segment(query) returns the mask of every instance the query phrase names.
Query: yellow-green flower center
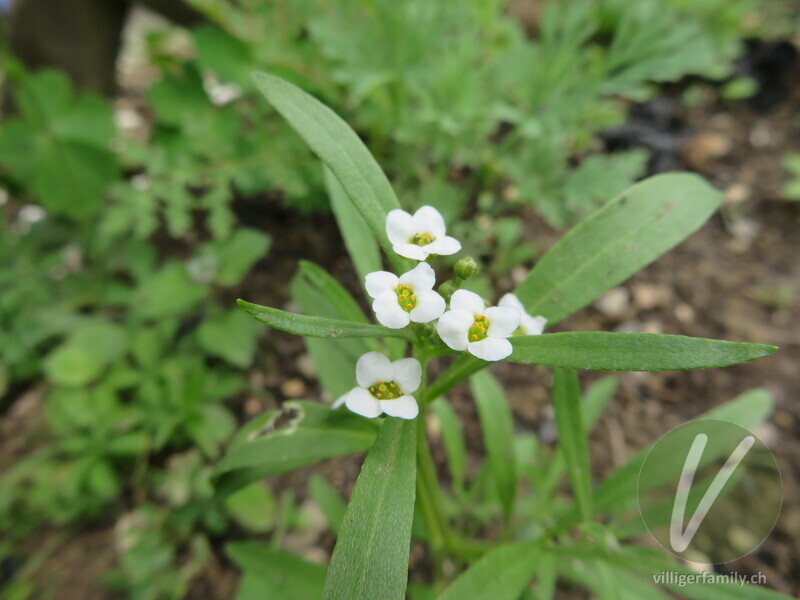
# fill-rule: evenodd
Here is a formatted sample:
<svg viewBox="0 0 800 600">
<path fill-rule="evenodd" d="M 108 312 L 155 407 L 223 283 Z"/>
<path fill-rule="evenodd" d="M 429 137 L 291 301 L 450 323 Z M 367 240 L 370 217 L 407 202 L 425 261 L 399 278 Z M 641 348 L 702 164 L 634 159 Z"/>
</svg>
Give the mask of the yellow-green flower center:
<svg viewBox="0 0 800 600">
<path fill-rule="evenodd" d="M 487 336 L 487 332 L 489 324 L 487 318 L 483 315 L 475 316 L 475 320 L 468 332 L 468 338 L 470 342 L 476 342 L 485 339 Z"/>
<path fill-rule="evenodd" d="M 418 245 L 419 246 L 423 246 L 429 244 L 435 240 L 436 238 L 432 236 L 428 233 L 415 233 L 413 237 L 409 241 L 409 243 Z"/>
<path fill-rule="evenodd" d="M 381 381 L 368 388 L 372 396 L 378 400 L 391 400 L 399 398 L 404 394 L 394 381 L 386 382 Z"/>
<path fill-rule="evenodd" d="M 410 285 L 398 284 L 396 291 L 399 306 L 406 312 L 410 312 L 416 305 L 417 300 Z"/>
</svg>

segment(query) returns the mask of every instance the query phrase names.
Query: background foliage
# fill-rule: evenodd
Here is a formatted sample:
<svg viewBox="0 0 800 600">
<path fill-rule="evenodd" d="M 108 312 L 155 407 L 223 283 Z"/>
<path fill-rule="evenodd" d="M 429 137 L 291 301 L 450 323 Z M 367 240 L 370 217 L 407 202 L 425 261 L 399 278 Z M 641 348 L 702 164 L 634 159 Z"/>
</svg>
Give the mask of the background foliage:
<svg viewBox="0 0 800 600">
<path fill-rule="evenodd" d="M 2 55 L 4 86 L 16 109 L 0 126 L 0 181 L 16 209 L 0 212 L 0 407 L 5 408 L 27 389 L 44 396 L 44 421 L 23 458 L 5 466 L 0 486 L 0 559 L 14 555 L 22 540 L 44 527 L 82 528 L 121 514 L 115 532 L 121 559 L 106 583 L 136 599 L 183 598 L 194 575 L 213 561 L 215 540 L 257 532 L 277 547 L 285 532 L 304 525 L 291 493 L 278 497 L 257 481 L 222 501 L 213 492 L 210 476 L 240 421 L 232 400 L 261 393 L 246 372 L 260 357 L 256 350 L 261 332 L 232 302 L 237 287 L 269 253 L 273 240 L 237 216 L 236 202 L 269 202 L 305 214 L 328 211 L 337 194 L 309 150 L 258 95 L 252 70 L 275 72 L 325 101 L 356 129 L 391 178 L 405 209 L 434 202 L 450 221 L 463 220 L 456 232 L 470 254 L 497 257 L 485 279 L 534 259 L 537 249 L 520 243 L 524 229 L 514 210 L 527 205 L 557 229 L 573 224 L 648 172 L 647 148 L 608 148 L 599 134 L 624 122 L 630 102 L 651 99 L 661 84 L 692 76 L 727 82 L 753 7 L 752 1 L 616 0 L 548 2 L 528 30 L 499 0 L 452 3 L 421 0 L 253 1 L 191 0 L 209 21 L 187 33 L 165 25 L 144 35 L 145 58 L 158 77 L 137 95 L 148 122 L 133 136 L 120 125 L 114 100 L 78 91 L 64 74 L 51 70 L 29 71 L 7 52 Z M 511 514 L 509 491 L 516 477 L 548 482 L 550 492 L 565 468 L 557 459 L 545 473 L 535 438 L 509 436 L 509 420 L 490 406 L 492 380 L 476 376 L 473 383 L 491 464 L 512 450 L 524 467 L 484 469 L 470 486 L 465 480 L 463 440 L 446 403 L 433 405 L 443 427 L 453 484 L 449 514 L 480 527 L 498 511 Z M 245 542 L 229 546 L 229 557 L 244 570 L 241 597 L 259 597 L 292 557 Z M 340 284 L 306 262 L 291 282 L 292 295 L 305 312 L 333 317 L 342 311 Z M 344 502 L 319 478 L 310 488 L 333 530 L 340 527 Z M 319 368 L 319 377 L 332 395 L 344 390 L 338 358 Z M 518 510 L 528 514 L 558 513 L 557 499 L 546 495 L 524 500 Z M 13 600 L 38 597 L 23 572 L 1 591 Z M 297 563 L 298 584 L 317 590 L 324 579 L 313 564 Z M 587 407 L 607 400 L 613 379 L 587 390 Z M 248 564 L 273 551 L 275 571 L 252 575 Z M 365 340 L 340 340 L 337 349 L 350 358 L 369 346 Z M 574 576 L 582 582 L 607 569 L 599 558 L 587 558 L 587 570 Z M 372 432 L 353 433 L 344 425 L 356 450 Z M 366 320 L 357 306 L 346 306 L 351 320 Z M 310 341 L 311 356 L 330 351 Z M 472 217 L 491 216 L 488 228 Z M 542 576 L 553 566 L 543 555 Z"/>
</svg>

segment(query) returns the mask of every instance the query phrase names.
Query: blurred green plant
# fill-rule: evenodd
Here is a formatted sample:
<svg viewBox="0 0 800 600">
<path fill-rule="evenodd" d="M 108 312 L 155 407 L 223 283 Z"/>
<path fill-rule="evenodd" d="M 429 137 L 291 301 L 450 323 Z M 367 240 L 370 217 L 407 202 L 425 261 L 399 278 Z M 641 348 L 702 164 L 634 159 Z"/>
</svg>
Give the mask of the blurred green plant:
<svg viewBox="0 0 800 600">
<path fill-rule="evenodd" d="M 785 199 L 793 201 L 800 201 L 800 153 L 788 153 L 783 158 L 782 163 L 784 167 L 790 174 L 790 179 L 784 186 L 782 192 Z"/>
</svg>

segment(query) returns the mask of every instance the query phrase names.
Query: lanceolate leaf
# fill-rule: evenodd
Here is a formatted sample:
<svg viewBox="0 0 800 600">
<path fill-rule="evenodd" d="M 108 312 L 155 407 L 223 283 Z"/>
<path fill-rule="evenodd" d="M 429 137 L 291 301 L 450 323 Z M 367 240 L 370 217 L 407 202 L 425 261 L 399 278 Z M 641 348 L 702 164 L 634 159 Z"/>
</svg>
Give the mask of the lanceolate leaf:
<svg viewBox="0 0 800 600">
<path fill-rule="evenodd" d="M 473 376 L 470 381 L 474 399 L 478 409 L 482 433 L 492 471 L 505 518 L 510 518 L 516 493 L 517 477 L 514 450 L 514 436 L 513 419 L 507 399 L 500 384 L 487 370 Z"/>
<path fill-rule="evenodd" d="M 255 480 L 289 471 L 330 457 L 366 451 L 373 443 L 377 430 L 377 424 L 348 412 L 332 410 L 322 404 L 298 401 L 284 403 L 282 412 L 275 411 L 258 417 L 247 423 L 239 432 L 226 454 L 215 469 L 214 480 L 219 493 L 224 496 Z"/>
<path fill-rule="evenodd" d="M 285 80 L 265 73 L 255 73 L 254 78 L 256 86 L 333 173 L 352 202 L 361 214 L 390 258 L 396 258 L 385 231 L 385 222 L 388 211 L 401 207 L 387 178 L 365 145 L 347 123 L 321 102 Z M 406 262 L 401 259 L 396 263 L 403 266 Z"/>
<path fill-rule="evenodd" d="M 403 330 L 392 329 L 367 323 L 362 323 L 291 313 L 277 309 L 250 303 L 242 300 L 237 300 L 239 306 L 256 319 L 276 329 L 304 336 L 326 338 L 392 337 L 409 338 L 409 334 Z"/>
<path fill-rule="evenodd" d="M 342 284 L 323 268 L 309 261 L 300 261 L 298 271 L 292 282 L 293 287 L 298 280 L 306 284 L 303 295 L 304 308 L 308 313 L 326 317 L 358 322 L 367 323 L 368 320 L 356 301 L 343 286 Z M 293 295 L 297 295 L 295 290 L 293 288 Z"/>
<path fill-rule="evenodd" d="M 367 319 L 352 296 L 326 271 L 313 263 L 301 261 L 297 274 L 292 278 L 291 287 L 292 298 L 300 305 L 304 313 L 345 320 L 366 323 Z M 329 339 L 306 337 L 304 341 L 314 362 L 318 376 L 325 390 L 334 399 L 353 388 L 355 379 L 355 365 L 360 356 L 371 350 L 380 350 L 377 341 L 371 338 Z"/>
<path fill-rule="evenodd" d="M 534 336 L 523 336 L 512 338 L 514 350 L 508 360 L 512 362 L 587 370 L 636 371 L 682 370 L 729 366 L 768 356 L 776 350 L 774 346 L 724 341 L 673 335 L 602 332 L 569 332 Z"/>
<path fill-rule="evenodd" d="M 554 370 L 553 381 L 553 401 L 559 438 L 559 447 L 564 457 L 568 473 L 581 515 L 586 520 L 590 519 L 592 513 L 591 502 L 592 502 L 588 447 L 582 417 L 581 394 L 577 375 L 573 370 L 559 368 Z"/>
<path fill-rule="evenodd" d="M 384 422 L 375 444 L 368 455 L 353 491 L 333 554 L 325 583 L 324 600 L 402 600 L 405 596 L 412 521 L 414 509 L 416 470 L 416 421 L 388 418 Z"/>
<path fill-rule="evenodd" d="M 722 194 L 698 176 L 689 174 L 666 174 L 652 177 L 635 185 L 574 228 L 547 252 L 515 292 L 531 314 L 545 316 L 551 325 L 585 306 L 647 265 L 687 237 L 702 225 L 719 205 Z"/>
<path fill-rule="evenodd" d="M 382 261 L 374 235 L 361 215 L 347 196 L 333 173 L 326 166 L 325 171 L 325 181 L 333 212 L 346 247 L 361 281 L 363 282 L 367 274 L 371 272 L 382 270 Z"/>
<path fill-rule="evenodd" d="M 456 414 L 451 405 L 443 399 L 432 403 L 430 407 L 438 419 L 443 443 L 447 457 L 448 468 L 452 479 L 454 489 L 458 492 L 463 491 L 466 474 L 466 444 L 463 432 Z"/>
<path fill-rule="evenodd" d="M 590 544 L 551 546 L 547 551 L 558 556 L 559 561 L 596 561 L 642 575 L 650 581 L 663 573 L 666 578 L 663 583 L 655 582 L 674 591 L 681 596 L 699 600 L 790 600 L 791 597 L 759 585 L 745 584 L 739 581 L 715 582 L 704 581 L 697 577 L 698 571 L 676 563 L 662 551 L 640 546 L 629 545 L 613 550 L 609 550 L 598 544 Z M 694 577 L 694 581 L 690 583 L 685 579 L 686 575 Z"/>
<path fill-rule="evenodd" d="M 595 488 L 593 508 L 597 514 L 609 511 L 623 513 L 635 504 L 637 496 L 637 484 L 641 467 L 651 447 L 648 446 L 635 455 L 632 459 L 615 471 L 599 485 Z M 732 400 L 699 416 L 698 419 L 714 419 L 728 421 L 749 429 L 754 429 L 769 417 L 773 408 L 773 401 L 769 393 L 762 389 L 755 389 L 744 393 Z M 564 529 L 577 520 L 577 515 L 574 511 L 565 517 L 559 529 Z M 713 460 L 715 456 L 708 454 L 704 460 Z"/>
<path fill-rule="evenodd" d="M 502 546 L 488 553 L 461 575 L 436 600 L 483 600 L 489 598 L 493 600 L 516 600 L 536 572 L 542 551 L 539 543 L 531 542 L 527 543 Z"/>
</svg>

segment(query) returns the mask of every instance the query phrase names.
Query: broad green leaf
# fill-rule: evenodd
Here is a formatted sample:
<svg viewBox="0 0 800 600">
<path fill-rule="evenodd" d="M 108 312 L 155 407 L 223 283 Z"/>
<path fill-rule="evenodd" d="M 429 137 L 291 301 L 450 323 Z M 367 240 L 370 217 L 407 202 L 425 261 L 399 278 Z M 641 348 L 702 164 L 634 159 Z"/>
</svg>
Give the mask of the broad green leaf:
<svg viewBox="0 0 800 600">
<path fill-rule="evenodd" d="M 367 148 L 350 126 L 329 108 L 307 93 L 285 80 L 266 73 L 255 73 L 253 77 L 257 88 L 288 122 L 336 177 L 344 190 L 394 264 L 399 267 L 407 263 L 393 252 L 385 230 L 385 223 L 388 212 L 401 206 L 387 178 Z"/>
<path fill-rule="evenodd" d="M 604 512 L 624 513 L 632 507 L 637 497 L 637 485 L 641 467 L 652 445 L 649 445 L 641 451 L 597 486 L 594 493 L 594 509 L 597 515 Z M 754 429 L 768 418 L 773 408 L 773 401 L 771 396 L 766 390 L 758 388 L 744 393 L 732 400 L 697 417 L 699 419 L 714 419 L 728 421 L 749 429 Z M 703 460 L 708 461 L 718 458 L 709 452 L 704 455 Z M 566 519 L 566 523 L 573 522 L 576 515 L 570 514 Z"/>
<path fill-rule="evenodd" d="M 16 97 L 19 115 L 7 120 L 0 129 L 0 163 L 15 181 L 29 190 L 41 204 L 53 212 L 77 219 L 84 219 L 92 216 L 100 206 L 105 192 L 119 176 L 119 165 L 109 146 L 115 132 L 112 109 L 106 101 L 96 96 L 85 94 L 76 96 L 68 79 L 64 73 L 47 70 L 31 75 L 26 75 L 18 87 Z"/>
<path fill-rule="evenodd" d="M 256 63 L 253 56 L 251 48 L 244 42 L 225 31 L 213 26 L 204 25 L 193 29 L 192 38 L 197 49 L 197 60 L 200 65 L 217 73 L 222 81 L 235 83 L 245 89 L 252 89 L 252 80 L 250 74 Z"/>
<path fill-rule="evenodd" d="M 178 262 L 168 262 L 160 270 L 144 279 L 133 295 L 130 302 L 131 313 L 137 316 L 148 319 L 159 319 L 175 316 L 183 316 L 195 309 L 207 295 L 208 287 L 191 280 L 187 271 L 186 266 Z"/>
<path fill-rule="evenodd" d="M 127 346 L 127 335 L 119 325 L 102 321 L 90 321 L 72 331 L 65 341 L 46 357 L 44 364 L 44 370 L 50 380 L 58 385 L 78 387 L 86 385 L 97 378 L 109 364 L 123 353 Z"/>
<path fill-rule="evenodd" d="M 531 315 L 544 315 L 552 325 L 600 297 L 603 293 L 619 284 L 672 248 L 700 227 L 720 204 L 722 194 L 696 175 L 674 173 L 654 176 L 633 186 L 574 228 L 546 253 L 515 292 Z"/>
<path fill-rule="evenodd" d="M 373 444 L 378 426 L 375 422 L 357 416 L 349 412 L 333 410 L 321 404 L 308 402 L 292 401 L 284 403 L 282 412 L 274 411 L 257 417 L 243 427 L 216 468 L 214 474 L 215 484 L 220 495 L 224 496 L 252 481 L 287 472 L 330 457 L 366 451 Z"/>
<path fill-rule="evenodd" d="M 241 282 L 256 262 L 267 254 L 270 246 L 270 237 L 262 232 L 254 229 L 238 227 L 227 239 L 210 242 L 201 248 L 200 254 L 210 254 L 216 264 L 216 272 L 215 281 L 224 286 L 231 286 Z"/>
<path fill-rule="evenodd" d="M 466 473 L 466 444 L 463 433 L 456 414 L 451 405 L 444 398 L 432 403 L 431 408 L 437 417 L 443 443 L 447 457 L 448 466 L 455 490 L 460 491 L 464 489 Z"/>
<path fill-rule="evenodd" d="M 483 438 L 492 472 L 505 518 L 508 519 L 512 513 L 517 484 L 517 473 L 514 450 L 514 430 L 513 419 L 508 401 L 501 386 L 489 372 L 484 371 L 471 377 L 470 381 L 472 392 L 478 411 Z"/>
<path fill-rule="evenodd" d="M 409 334 L 403 330 L 392 329 L 367 323 L 361 323 L 292 313 L 247 302 L 241 299 L 236 301 L 242 309 L 257 320 L 279 330 L 304 336 L 326 338 L 390 337 L 410 338 Z"/>
<path fill-rule="evenodd" d="M 333 532 L 337 534 L 344 518 L 346 506 L 342 498 L 324 478 L 318 474 L 314 474 L 309 481 L 308 490 L 311 497 L 317 504 L 320 508 Z"/>
<path fill-rule="evenodd" d="M 251 320 L 242 312 L 238 310 L 231 310 L 203 321 L 197 331 L 198 340 L 201 346 L 209 355 L 219 357 L 235 367 L 244 368 L 248 367 L 253 360 L 257 340 L 260 334 L 259 328 L 254 328 Z"/>
<path fill-rule="evenodd" d="M 634 333 L 594 332 L 566 332 L 533 336 L 519 336 L 511 339 L 514 349 L 508 360 L 512 362 L 585 370 L 638 371 L 682 370 L 729 366 L 768 356 L 778 349 L 773 346 L 716 340 L 675 335 Z"/>
<path fill-rule="evenodd" d="M 584 520 L 588 520 L 592 514 L 592 497 L 588 447 L 582 417 L 581 394 L 577 375 L 573 370 L 558 368 L 553 372 L 553 402 L 559 439 L 559 447 L 565 459 L 567 471 L 580 512 Z"/>
<path fill-rule="evenodd" d="M 225 508 L 234 520 L 247 529 L 254 532 L 266 532 L 270 530 L 275 522 L 276 512 L 276 505 L 274 497 L 271 492 L 262 482 L 258 481 L 246 486 L 230 495 L 225 500 Z"/>
<path fill-rule="evenodd" d="M 325 575 L 325 566 L 309 562 L 265 543 L 253 542 L 236 542 L 226 545 L 226 552 L 231 559 L 243 572 L 243 578 L 235 596 L 235 600 L 264 600 L 273 598 L 283 600 L 317 600 L 321 598 Z"/>
<path fill-rule="evenodd" d="M 482 600 L 490 598 L 494 600 L 516 600 L 534 575 L 538 561 L 542 553 L 541 543 L 536 542 L 502 546 L 486 554 L 461 575 L 439 596 L 438 600 Z"/>
<path fill-rule="evenodd" d="M 378 246 L 371 230 L 361 215 L 347 196 L 336 178 L 329 169 L 324 167 L 325 181 L 333 212 L 346 247 L 362 283 L 368 273 L 379 271 L 383 268 Z"/>
<path fill-rule="evenodd" d="M 324 600 L 403 600 L 407 583 L 411 531 L 414 509 L 416 473 L 416 421 L 388 418 L 384 422 L 373 447 L 368 454 L 352 494 L 332 557 L 325 585 Z"/>
</svg>

